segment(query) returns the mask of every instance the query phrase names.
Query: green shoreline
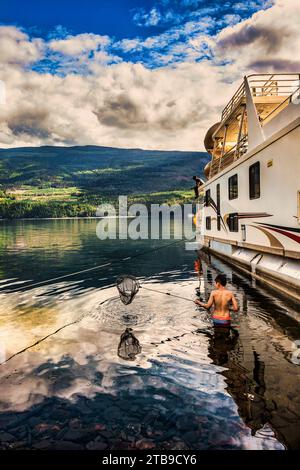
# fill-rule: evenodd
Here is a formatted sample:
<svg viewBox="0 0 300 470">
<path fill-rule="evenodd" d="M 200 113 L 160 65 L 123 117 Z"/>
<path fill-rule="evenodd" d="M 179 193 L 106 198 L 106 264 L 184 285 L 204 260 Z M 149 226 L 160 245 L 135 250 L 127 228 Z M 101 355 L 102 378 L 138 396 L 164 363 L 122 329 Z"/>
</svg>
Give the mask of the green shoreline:
<svg viewBox="0 0 300 470">
<path fill-rule="evenodd" d="M 116 209 L 118 215 L 118 205 L 119 201 L 117 196 L 106 197 L 100 194 L 89 194 L 88 200 L 84 202 L 80 201 L 80 196 L 74 197 L 70 200 L 63 199 L 61 200 L 44 197 L 40 201 L 38 197 L 31 199 L 32 194 L 28 195 L 22 193 L 23 199 L 15 195 L 12 197 L 8 192 L 3 199 L 0 196 L 0 220 L 28 220 L 41 219 L 45 220 L 50 219 L 67 219 L 100 218 L 95 215 L 98 207 L 103 204 L 112 204 Z M 183 205 L 194 201 L 193 196 L 193 192 L 189 190 L 180 189 L 175 191 L 169 191 L 157 193 L 143 194 L 136 194 L 126 195 L 128 198 L 128 207 L 133 204 L 144 204 L 149 211 L 153 204 Z"/>
</svg>

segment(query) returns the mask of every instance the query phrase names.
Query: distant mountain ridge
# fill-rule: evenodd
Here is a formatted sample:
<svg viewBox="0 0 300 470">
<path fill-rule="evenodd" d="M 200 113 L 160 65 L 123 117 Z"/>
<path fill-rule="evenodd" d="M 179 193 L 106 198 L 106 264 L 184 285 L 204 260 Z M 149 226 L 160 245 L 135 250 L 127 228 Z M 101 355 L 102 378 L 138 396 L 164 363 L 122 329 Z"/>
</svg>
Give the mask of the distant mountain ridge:
<svg viewBox="0 0 300 470">
<path fill-rule="evenodd" d="M 203 167 L 208 160 L 208 155 L 204 152 L 163 151 L 134 149 L 123 149 L 111 147 L 90 146 L 58 147 L 53 146 L 35 147 L 28 147 L 8 149 L 0 149 L 0 189 L 18 188 L 23 186 L 44 187 L 68 187 L 75 186 L 82 189 L 95 191 L 104 195 L 150 193 L 156 191 L 170 191 L 178 189 L 189 189 L 193 183 L 191 179 L 194 174 L 201 175 Z"/>
<path fill-rule="evenodd" d="M 192 175 L 202 175 L 202 170 L 209 158 L 205 152 L 155 151 L 92 146 L 58 147 L 46 146 L 30 148 L 0 149 L 0 218 L 9 219 L 33 218 L 82 217 L 95 216 L 97 208 L 100 204 L 107 203 L 117 204 L 117 198 L 121 195 L 128 195 L 128 202 L 150 204 L 155 203 L 182 204 L 186 202 L 190 203 L 194 199 Z"/>
</svg>

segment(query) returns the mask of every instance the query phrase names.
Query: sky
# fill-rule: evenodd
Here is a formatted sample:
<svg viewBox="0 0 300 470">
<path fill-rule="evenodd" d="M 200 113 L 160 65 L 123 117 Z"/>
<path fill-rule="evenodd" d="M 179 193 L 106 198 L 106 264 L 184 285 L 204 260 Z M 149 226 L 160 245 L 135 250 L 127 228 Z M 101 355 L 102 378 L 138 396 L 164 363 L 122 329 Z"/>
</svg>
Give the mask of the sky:
<svg viewBox="0 0 300 470">
<path fill-rule="evenodd" d="M 251 0 L 243 3 L 238 0 L 103 0 L 68 1 L 2 0 L 0 14 L 0 148 L 51 145 L 94 145 L 165 150 L 203 150 L 203 140 L 207 129 L 219 119 L 220 112 L 247 73 L 300 72 L 300 0 Z"/>
</svg>

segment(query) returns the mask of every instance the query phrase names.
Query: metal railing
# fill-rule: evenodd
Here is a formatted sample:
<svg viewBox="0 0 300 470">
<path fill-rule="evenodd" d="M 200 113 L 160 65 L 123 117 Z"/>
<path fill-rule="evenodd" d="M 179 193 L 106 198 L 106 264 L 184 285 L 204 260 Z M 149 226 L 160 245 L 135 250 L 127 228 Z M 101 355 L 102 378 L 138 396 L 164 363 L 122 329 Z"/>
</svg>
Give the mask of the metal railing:
<svg viewBox="0 0 300 470">
<path fill-rule="evenodd" d="M 262 74 L 258 75 L 253 75 L 248 78 L 249 85 L 253 96 L 258 97 L 275 96 L 282 97 L 286 96 L 287 97 L 291 95 L 299 88 L 300 84 L 300 74 L 275 74 L 265 75 Z"/>
<path fill-rule="evenodd" d="M 267 115 L 260 119 L 262 126 L 274 116 L 281 108 L 283 109 L 290 102 L 297 93 L 300 94 L 300 74 L 292 74 L 285 73 L 281 74 L 257 74 L 248 76 L 248 82 L 253 98 L 262 98 L 262 104 L 265 97 L 279 97 L 283 100 L 271 100 L 271 103 L 278 104 Z M 209 178 L 213 177 L 247 152 L 248 146 L 248 135 L 244 134 L 242 138 L 230 149 L 219 158 L 217 158 L 211 162 L 211 165 Z M 222 123 L 228 127 L 228 118 L 240 105 L 246 101 L 244 82 L 236 92 L 223 110 L 222 115 Z"/>
<path fill-rule="evenodd" d="M 249 76 L 248 79 L 249 84 L 253 97 L 280 96 L 290 96 L 300 87 L 300 74 L 289 74 L 257 74 Z M 222 122 L 224 122 L 237 107 L 241 103 L 245 100 L 245 87 L 243 83 L 239 88 L 225 107 L 222 112 Z"/>
<path fill-rule="evenodd" d="M 232 163 L 237 160 L 247 152 L 248 146 L 248 135 L 244 135 L 237 144 L 230 149 L 222 156 L 218 159 L 212 161 L 211 166 L 210 173 L 209 177 L 211 178 L 217 174 Z"/>
<path fill-rule="evenodd" d="M 293 97 L 297 95 L 298 93 L 299 97 L 296 98 L 300 99 L 300 85 L 296 90 L 283 101 L 276 107 L 266 116 L 262 119 L 261 123 L 264 125 L 265 124 L 271 119 L 275 116 L 273 115 L 277 113 L 281 110 L 279 109 L 284 109 L 287 105 L 293 101 Z"/>
<path fill-rule="evenodd" d="M 222 115 L 221 119 L 223 123 L 227 118 L 232 112 L 243 100 L 245 96 L 245 91 L 244 82 L 238 89 L 232 98 L 222 111 Z"/>
</svg>

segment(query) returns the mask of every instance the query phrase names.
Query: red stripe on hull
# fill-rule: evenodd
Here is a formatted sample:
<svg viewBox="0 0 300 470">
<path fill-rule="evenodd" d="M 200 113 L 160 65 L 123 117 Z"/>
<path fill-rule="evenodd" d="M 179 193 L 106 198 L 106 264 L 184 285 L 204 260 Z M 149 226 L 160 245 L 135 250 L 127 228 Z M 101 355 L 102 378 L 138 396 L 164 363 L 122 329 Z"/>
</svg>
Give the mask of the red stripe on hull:
<svg viewBox="0 0 300 470">
<path fill-rule="evenodd" d="M 276 232 L 288 237 L 289 238 L 295 241 L 300 244 L 300 236 L 298 236 L 292 233 L 282 230 L 275 228 L 273 228 L 269 226 L 264 226 L 265 228 Z"/>
</svg>

